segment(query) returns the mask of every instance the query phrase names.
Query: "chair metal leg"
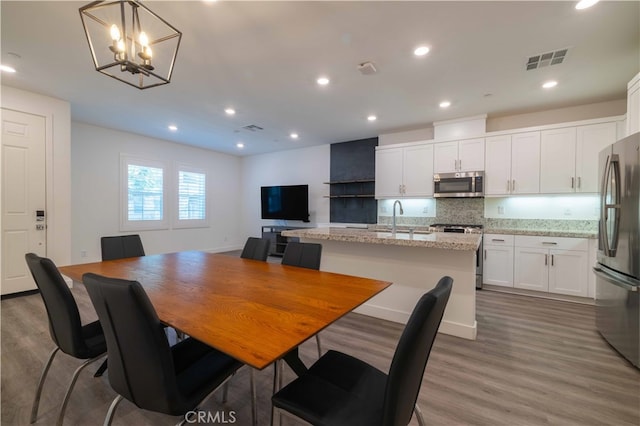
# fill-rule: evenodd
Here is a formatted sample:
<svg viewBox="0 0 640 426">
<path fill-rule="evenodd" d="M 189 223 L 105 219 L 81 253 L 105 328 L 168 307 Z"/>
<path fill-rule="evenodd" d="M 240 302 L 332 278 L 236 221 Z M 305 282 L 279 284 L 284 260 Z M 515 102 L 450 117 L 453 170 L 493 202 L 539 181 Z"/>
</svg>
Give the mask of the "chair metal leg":
<svg viewBox="0 0 640 426">
<path fill-rule="evenodd" d="M 422 413 L 417 403 L 417 401 L 414 408 L 414 412 L 416 416 L 419 426 L 426 426 L 426 422 L 425 421 Z"/>
<path fill-rule="evenodd" d="M 106 416 L 104 422 L 104 426 L 110 426 L 112 421 L 113 416 L 118 405 L 121 401 L 122 401 L 123 397 L 122 395 L 118 395 L 112 402 L 109 408 Z"/>
<path fill-rule="evenodd" d="M 106 354 L 102 354 L 94 358 L 88 360 L 81 364 L 75 371 L 73 375 L 70 383 L 65 394 L 62 405 L 57 422 L 57 426 L 61 426 L 63 423 L 64 414 L 72 391 L 79 374 L 85 367 L 98 360 L 104 357 Z"/>
<path fill-rule="evenodd" d="M 40 377 L 32 407 L 30 422 L 32 424 L 36 421 L 39 404 L 40 399 L 45 379 L 52 362 L 56 354 L 59 350 L 59 347 L 54 348 L 48 358 L 48 360 L 44 367 Z"/>
<path fill-rule="evenodd" d="M 318 358 L 320 358 L 322 355 L 321 343 L 319 334 L 316 334 L 316 338 L 318 354 Z"/>
</svg>

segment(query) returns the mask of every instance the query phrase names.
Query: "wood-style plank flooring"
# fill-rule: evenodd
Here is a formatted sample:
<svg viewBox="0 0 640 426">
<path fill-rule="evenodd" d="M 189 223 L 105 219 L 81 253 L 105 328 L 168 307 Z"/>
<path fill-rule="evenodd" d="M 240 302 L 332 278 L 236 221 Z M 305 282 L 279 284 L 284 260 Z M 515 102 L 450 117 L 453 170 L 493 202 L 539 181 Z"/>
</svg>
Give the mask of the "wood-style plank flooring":
<svg viewBox="0 0 640 426">
<path fill-rule="evenodd" d="M 640 426 L 640 372 L 617 354 L 595 330 L 593 306 L 484 291 L 477 294 L 478 340 L 470 341 L 442 334 L 437 337 L 423 381 L 419 402 L 428 423 L 432 425 L 591 425 Z M 39 295 L 35 294 L 1 301 L 1 425 L 28 425 L 32 400 L 39 375 L 53 344 L 50 340 L 44 307 Z M 388 369 L 402 325 L 355 314 L 350 314 L 321 333 L 324 349 L 337 349 L 364 359 L 384 371 Z M 65 419 L 65 425 L 101 425 L 111 400 L 116 396 L 109 385 L 107 376 L 92 378 L 100 362 L 81 373 L 71 398 Z M 224 405 L 219 394 L 214 395 L 202 406 L 212 414 L 209 424 L 250 425 L 249 368 L 243 368 L 231 382 L 228 401 Z M 53 425 L 69 379 L 80 362 L 60 353 L 55 360 L 44 388 L 37 425 Z M 177 423 L 178 418 L 144 411 L 125 401 L 119 405 L 113 425 L 169 425 Z M 258 372 L 259 425 L 269 425 L 273 367 Z M 83 286 L 76 285 L 73 291 L 85 322 L 97 318 Z M 315 339 L 301 346 L 301 357 L 309 364 L 316 358 Z M 295 425 L 292 419 L 284 418 L 283 425 Z M 285 368 L 287 381 L 294 376 Z"/>
</svg>

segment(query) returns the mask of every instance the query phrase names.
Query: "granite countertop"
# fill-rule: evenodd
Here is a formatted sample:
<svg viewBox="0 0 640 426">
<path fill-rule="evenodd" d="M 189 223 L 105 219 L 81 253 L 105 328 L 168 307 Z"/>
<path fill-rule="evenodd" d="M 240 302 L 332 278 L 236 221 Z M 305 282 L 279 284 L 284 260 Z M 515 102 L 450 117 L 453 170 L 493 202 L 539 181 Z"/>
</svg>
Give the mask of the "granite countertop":
<svg viewBox="0 0 640 426">
<path fill-rule="evenodd" d="M 494 234 L 517 235 L 542 236 L 555 237 L 562 237 L 585 238 L 593 239 L 597 238 L 597 231 L 584 231 L 560 229 L 555 230 L 553 229 L 523 229 L 491 228 L 485 228 L 484 233 Z"/>
<path fill-rule="evenodd" d="M 474 251 L 478 249 L 483 234 L 460 234 L 456 233 L 428 232 L 424 230 L 417 230 L 412 233 L 403 230 L 396 233 L 395 235 L 388 231 L 380 231 L 364 229 L 326 227 L 328 228 L 311 228 L 283 231 L 281 235 L 289 237 L 298 237 L 311 239 L 378 244 L 433 248 L 451 250 Z"/>
</svg>

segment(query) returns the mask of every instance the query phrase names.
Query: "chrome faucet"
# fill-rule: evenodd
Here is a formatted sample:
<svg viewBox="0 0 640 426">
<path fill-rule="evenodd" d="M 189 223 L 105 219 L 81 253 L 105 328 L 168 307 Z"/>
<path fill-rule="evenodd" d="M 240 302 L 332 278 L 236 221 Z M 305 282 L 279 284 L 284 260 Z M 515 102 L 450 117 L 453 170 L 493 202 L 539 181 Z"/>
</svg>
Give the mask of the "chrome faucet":
<svg viewBox="0 0 640 426">
<path fill-rule="evenodd" d="M 400 215 L 403 215 L 403 209 L 400 200 L 395 200 L 394 204 L 393 205 L 393 214 L 392 229 L 392 233 L 395 234 L 396 232 L 396 205 L 399 205 L 399 211 Z"/>
</svg>

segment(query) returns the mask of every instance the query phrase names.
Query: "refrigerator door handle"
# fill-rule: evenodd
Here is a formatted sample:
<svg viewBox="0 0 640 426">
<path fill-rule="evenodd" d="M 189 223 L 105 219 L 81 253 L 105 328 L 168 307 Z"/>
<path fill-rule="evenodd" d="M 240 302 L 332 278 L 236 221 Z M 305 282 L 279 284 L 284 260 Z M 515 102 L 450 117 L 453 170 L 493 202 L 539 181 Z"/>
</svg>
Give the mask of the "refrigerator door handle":
<svg viewBox="0 0 640 426">
<path fill-rule="evenodd" d="M 624 282 L 630 279 L 623 280 L 614 276 L 602 269 L 594 266 L 593 270 L 596 275 L 601 278 L 608 282 L 624 289 L 628 291 L 634 292 L 638 292 L 638 285 L 633 285 L 635 284 Z"/>
<path fill-rule="evenodd" d="M 619 211 L 621 207 L 619 203 L 620 197 L 620 167 L 618 155 L 614 155 L 608 156 L 601 184 L 601 210 L 599 242 L 606 257 L 615 257 L 617 248 L 619 228 L 620 215 Z M 606 201 L 609 195 L 609 182 L 614 179 L 614 203 L 608 205 Z M 609 219 L 609 209 L 613 209 L 613 225 L 612 236 L 609 235 L 608 230 L 607 223 Z"/>
</svg>

